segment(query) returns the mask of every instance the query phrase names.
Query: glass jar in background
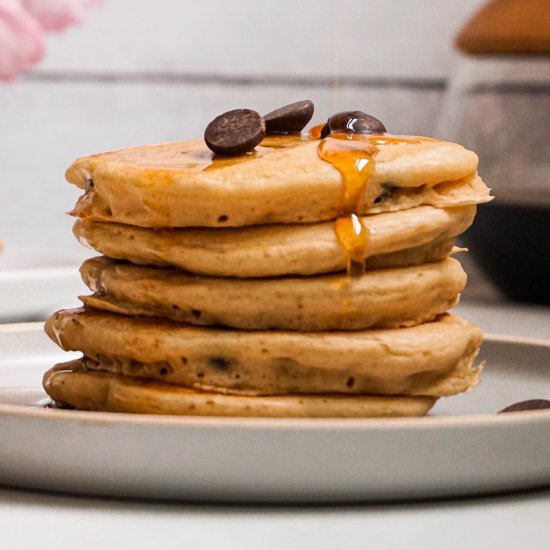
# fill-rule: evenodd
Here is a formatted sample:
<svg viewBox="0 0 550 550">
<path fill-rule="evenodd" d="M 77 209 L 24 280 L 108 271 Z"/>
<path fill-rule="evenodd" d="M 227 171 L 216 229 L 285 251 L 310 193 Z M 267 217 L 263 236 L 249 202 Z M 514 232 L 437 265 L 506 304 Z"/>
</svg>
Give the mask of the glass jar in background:
<svg viewBox="0 0 550 550">
<path fill-rule="evenodd" d="M 475 151 L 480 156 L 480 173 L 495 196 L 494 202 L 480 207 L 474 224 L 461 240 L 469 249 L 474 260 L 492 282 L 511 300 L 550 304 L 550 56 L 536 56 L 461 56 L 450 82 L 443 104 L 437 132 L 440 138 L 455 141 Z"/>
</svg>

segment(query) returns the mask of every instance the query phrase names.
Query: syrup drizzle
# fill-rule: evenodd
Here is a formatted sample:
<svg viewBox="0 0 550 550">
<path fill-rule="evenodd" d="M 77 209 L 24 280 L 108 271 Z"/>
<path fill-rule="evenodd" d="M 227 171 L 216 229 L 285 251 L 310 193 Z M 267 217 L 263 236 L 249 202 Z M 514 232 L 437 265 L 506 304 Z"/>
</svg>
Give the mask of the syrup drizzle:
<svg viewBox="0 0 550 550">
<path fill-rule="evenodd" d="M 382 134 L 332 133 L 319 143 L 318 152 L 320 157 L 334 166 L 341 173 L 343 186 L 343 201 L 340 214 L 335 223 L 335 232 L 346 253 L 347 272 L 349 276 L 361 276 L 365 270 L 365 261 L 367 254 L 370 237 L 370 231 L 363 223 L 359 215 L 362 201 L 366 194 L 367 188 L 375 169 L 375 158 L 379 150 L 378 146 L 385 145 L 418 144 L 429 139 L 410 136 L 402 136 Z M 313 139 L 320 135 L 323 124 L 313 127 L 308 134 Z"/>
<path fill-rule="evenodd" d="M 347 274 L 351 276 L 359 276 L 363 274 L 365 269 L 365 261 L 370 235 L 369 231 L 358 215 L 361 201 L 365 195 L 368 183 L 373 175 L 375 164 L 374 159 L 378 151 L 378 146 L 372 140 L 384 137 L 350 133 L 331 133 L 328 137 L 322 140 L 318 147 L 319 157 L 331 164 L 342 174 L 343 190 L 343 200 L 340 215 L 335 223 L 336 234 L 346 253 Z"/>
<path fill-rule="evenodd" d="M 353 314 L 351 307 L 351 287 L 353 278 L 363 275 L 365 271 L 365 265 L 371 233 L 359 216 L 362 204 L 375 169 L 375 158 L 379 151 L 379 145 L 419 144 L 423 141 L 432 141 L 428 138 L 420 138 L 412 136 L 401 136 L 382 134 L 330 133 L 318 146 L 319 157 L 331 164 L 341 173 L 343 186 L 343 199 L 340 215 L 335 222 L 335 232 L 346 254 L 346 267 L 348 276 L 341 283 L 343 306 L 342 326 L 344 330 Z M 324 124 L 312 128 L 309 132 L 310 139 L 319 139 Z"/>
<path fill-rule="evenodd" d="M 320 139 L 322 130 L 325 125 L 325 123 L 321 123 L 312 127 L 308 132 L 308 137 L 313 140 Z"/>
</svg>

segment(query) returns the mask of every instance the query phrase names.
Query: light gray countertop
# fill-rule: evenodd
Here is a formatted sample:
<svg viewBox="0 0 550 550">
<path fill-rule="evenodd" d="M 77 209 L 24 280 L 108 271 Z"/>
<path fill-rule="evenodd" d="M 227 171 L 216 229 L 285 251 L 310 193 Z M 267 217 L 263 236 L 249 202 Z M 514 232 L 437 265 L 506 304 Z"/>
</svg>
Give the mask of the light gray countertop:
<svg viewBox="0 0 550 550">
<path fill-rule="evenodd" d="M 546 306 L 525 305 L 502 303 L 480 303 L 465 301 L 452 310 L 470 321 L 479 325 L 485 333 L 502 334 L 525 337 L 550 339 L 550 307 Z"/>
</svg>

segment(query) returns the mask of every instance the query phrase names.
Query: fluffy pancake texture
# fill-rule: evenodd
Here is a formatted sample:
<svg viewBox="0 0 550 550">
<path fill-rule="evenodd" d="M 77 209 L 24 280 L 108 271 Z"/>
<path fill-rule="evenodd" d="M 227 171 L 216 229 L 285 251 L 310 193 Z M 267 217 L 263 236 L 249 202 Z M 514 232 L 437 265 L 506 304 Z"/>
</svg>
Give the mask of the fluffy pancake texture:
<svg viewBox="0 0 550 550">
<path fill-rule="evenodd" d="M 179 270 L 138 266 L 128 263 L 121 263 L 102 257 L 86 261 L 81 268 L 82 279 L 96 295 L 81 297 L 86 305 L 99 309 L 123 314 L 159 317 L 195 325 L 222 325 L 243 329 L 281 329 L 306 331 L 408 326 L 431 320 L 454 305 L 466 283 L 466 275 L 458 261 L 451 259 L 410 267 L 367 271 L 362 277 L 348 278 L 344 275 L 331 276 L 240 279 L 205 277 L 184 273 Z"/>
<path fill-rule="evenodd" d="M 335 234 L 333 221 L 315 224 L 273 225 L 218 229 L 197 228 L 152 230 L 124 224 L 100 222 L 78 219 L 74 226 L 74 233 L 82 243 L 112 258 L 128 260 L 137 264 L 177 267 L 194 273 L 225 277 L 265 277 L 291 274 L 308 275 L 340 271 L 346 268 L 346 253 Z M 455 237 L 467 229 L 475 217 L 476 205 L 452 208 L 439 208 L 424 206 L 392 213 L 383 213 L 362 218 L 363 224 L 371 231 L 366 254 L 368 267 L 386 267 L 417 264 L 443 258 L 449 254 Z"/>
<path fill-rule="evenodd" d="M 146 227 L 223 227 L 275 223 L 312 223 L 336 218 L 344 208 L 341 175 L 335 167 L 321 159 L 318 154 L 318 140 L 271 138 L 263 141 L 254 153 L 235 159 L 216 159 L 202 141 L 180 142 L 133 148 L 90 156 L 76 160 L 66 173 L 68 181 L 87 191 L 72 213 L 82 218 L 98 221 L 110 221 Z M 368 214 L 405 209 L 425 204 L 442 207 L 482 203 L 490 200 L 489 191 L 476 173 L 478 162 L 477 155 L 457 144 L 422 138 L 414 138 L 408 143 L 378 145 L 374 172 L 368 186 L 357 207 L 357 214 Z"/>
<path fill-rule="evenodd" d="M 111 373 L 87 370 L 79 361 L 56 365 L 45 374 L 43 383 L 46 390 L 56 401 L 70 404 L 82 410 L 151 414 L 250 417 L 308 417 L 351 418 L 421 416 L 427 413 L 438 398 L 423 396 L 378 396 L 306 395 L 264 396 L 250 397 L 199 391 L 149 380 L 141 381 Z"/>
<path fill-rule="evenodd" d="M 71 310 L 54 314 L 46 324 L 47 334 L 65 350 L 77 350 L 96 362 L 95 367 L 135 377 L 159 378 L 168 383 L 223 392 L 266 395 L 297 393 L 339 393 L 405 395 L 450 395 L 467 390 L 476 385 L 479 370 L 470 368 L 481 341 L 481 334 L 478 328 L 453 315 L 445 315 L 435 321 L 408 328 L 329 332 L 244 331 L 193 327 L 158 319 L 149 319 L 88 310 Z"/>
</svg>

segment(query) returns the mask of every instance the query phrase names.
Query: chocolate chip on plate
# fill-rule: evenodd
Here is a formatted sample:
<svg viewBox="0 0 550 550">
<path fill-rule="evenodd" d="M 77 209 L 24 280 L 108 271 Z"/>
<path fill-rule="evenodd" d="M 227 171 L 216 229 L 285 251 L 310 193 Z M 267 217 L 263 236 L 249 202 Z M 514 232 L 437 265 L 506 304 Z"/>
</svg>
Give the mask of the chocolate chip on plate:
<svg viewBox="0 0 550 550">
<path fill-rule="evenodd" d="M 361 111 L 349 111 L 333 114 L 328 120 L 321 132 L 321 138 L 326 137 L 330 132 L 341 133 L 350 133 L 367 134 L 384 133 L 387 131 L 383 123 L 376 118 Z"/>
<path fill-rule="evenodd" d="M 259 144 L 265 135 L 265 123 L 263 117 L 255 111 L 248 109 L 236 109 L 225 113 L 215 118 L 207 127 L 204 134 L 204 138 L 207 145 L 212 151 L 218 154 L 231 156 L 240 155 L 253 150 L 255 146 Z"/>
<path fill-rule="evenodd" d="M 312 118 L 314 111 L 313 101 L 307 100 L 302 101 L 296 102 L 275 110 L 265 115 L 264 118 L 266 126 L 266 132 L 269 134 L 283 134 L 300 132 Z"/>
<path fill-rule="evenodd" d="M 550 400 L 542 399 L 533 399 L 515 403 L 499 411 L 499 413 L 517 412 L 524 411 L 537 410 L 550 408 Z"/>
</svg>

